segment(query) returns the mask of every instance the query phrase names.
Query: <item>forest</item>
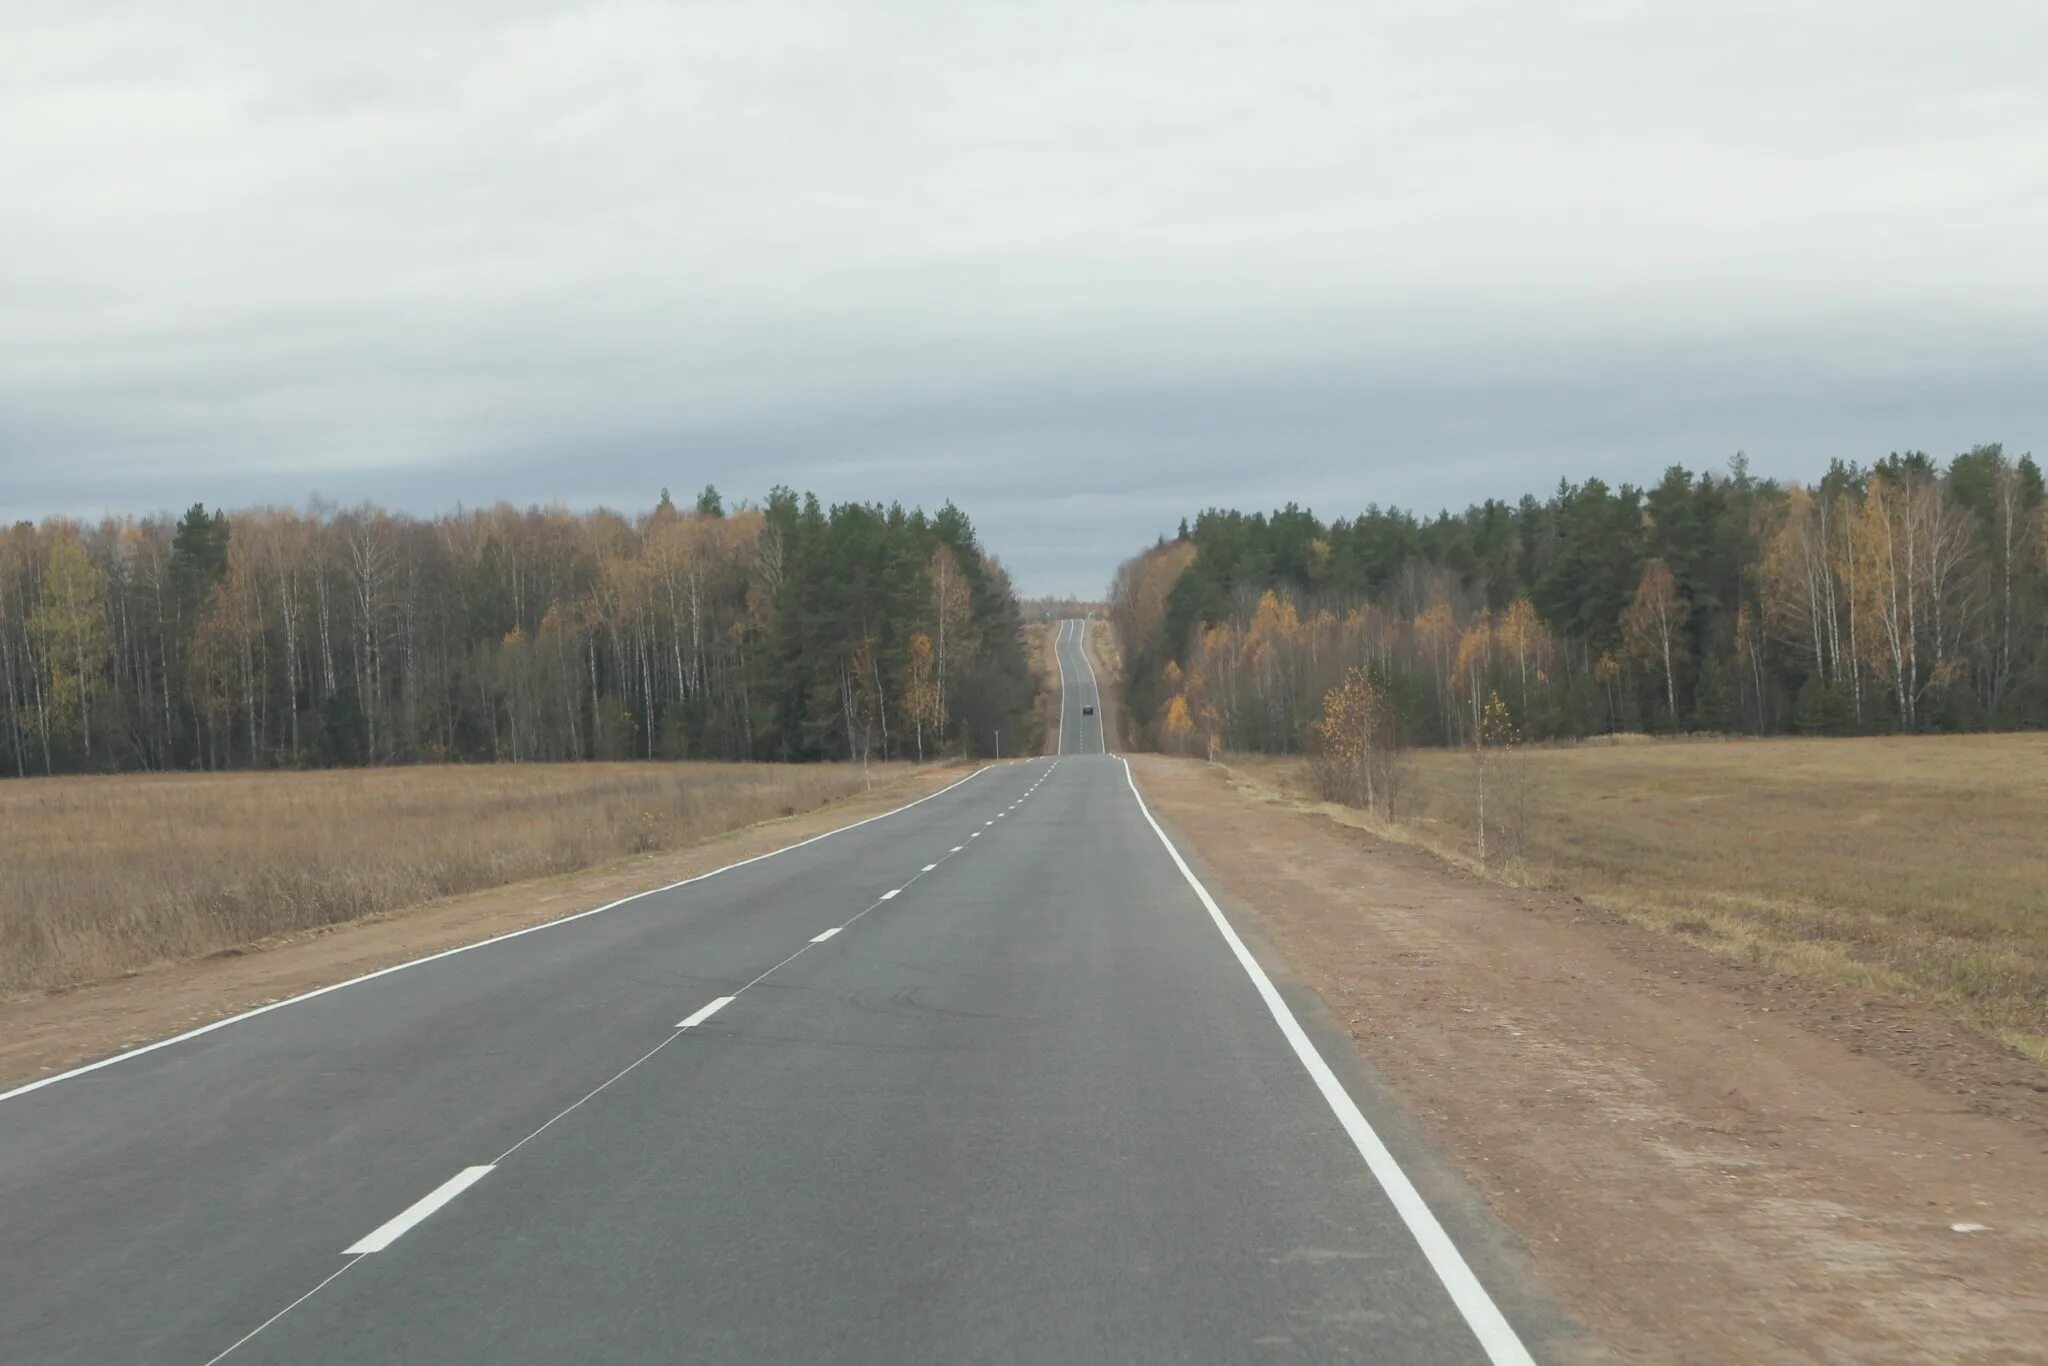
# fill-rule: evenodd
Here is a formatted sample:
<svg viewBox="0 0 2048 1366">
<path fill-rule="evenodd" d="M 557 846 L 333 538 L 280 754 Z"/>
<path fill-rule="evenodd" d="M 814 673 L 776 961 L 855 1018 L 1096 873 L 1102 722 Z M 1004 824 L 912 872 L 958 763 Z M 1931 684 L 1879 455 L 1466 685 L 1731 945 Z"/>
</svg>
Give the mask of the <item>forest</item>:
<svg viewBox="0 0 2048 1366">
<path fill-rule="evenodd" d="M 1022 749 L 1037 722 L 1015 598 L 1003 567 L 980 547 L 968 516 L 949 503 L 934 514 L 856 502 L 831 507 L 779 487 L 760 504 L 732 508 L 711 488 L 682 508 L 667 495 L 645 516 L 501 506 L 422 519 L 369 506 L 250 509 L 80 523 L 57 518 L 0 529 L 0 774 L 315 767 L 431 762 L 631 759 L 879 760 Z"/>
<path fill-rule="evenodd" d="M 1923 453 L 1894 454 L 1867 467 L 1838 461 L 1811 487 L 1756 476 L 1739 454 L 1722 474 L 1671 467 L 1653 487 L 1562 482 L 1547 500 L 1489 501 L 1427 519 L 1380 506 L 1327 524 L 1293 504 L 1271 514 L 1209 509 L 1118 569 L 1109 607 L 1124 647 L 1128 737 L 1171 750 L 1294 752 L 1309 747 L 1330 696 L 1365 695 L 1405 742 L 1459 744 L 1486 728 L 1539 741 L 1619 731 L 1850 734 L 2033 728 L 2048 725 L 2048 517 L 2039 465 L 1990 444 L 1941 462 Z"/>
</svg>

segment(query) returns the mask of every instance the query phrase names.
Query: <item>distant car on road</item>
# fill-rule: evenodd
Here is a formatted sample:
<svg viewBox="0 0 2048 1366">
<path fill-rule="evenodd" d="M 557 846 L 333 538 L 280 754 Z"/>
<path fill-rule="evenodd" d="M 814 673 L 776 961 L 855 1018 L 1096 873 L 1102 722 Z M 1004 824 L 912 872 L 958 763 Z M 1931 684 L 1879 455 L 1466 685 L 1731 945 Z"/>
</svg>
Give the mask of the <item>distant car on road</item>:
<svg viewBox="0 0 2048 1366">
<path fill-rule="evenodd" d="M 1092 704 L 1084 704 L 1083 709 L 1083 716 L 1091 716 L 1095 714 L 1095 706 Z"/>
</svg>

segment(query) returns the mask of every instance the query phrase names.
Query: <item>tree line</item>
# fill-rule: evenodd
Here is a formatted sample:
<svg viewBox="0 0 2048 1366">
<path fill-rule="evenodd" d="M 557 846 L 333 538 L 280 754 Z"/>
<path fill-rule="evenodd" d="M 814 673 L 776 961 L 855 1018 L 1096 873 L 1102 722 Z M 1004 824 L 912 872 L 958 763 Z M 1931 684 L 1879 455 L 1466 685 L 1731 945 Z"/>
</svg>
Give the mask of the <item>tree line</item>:
<svg viewBox="0 0 2048 1366">
<path fill-rule="evenodd" d="M 853 502 L 829 508 L 785 488 L 731 512 L 709 487 L 690 508 L 667 495 L 645 516 L 504 506 L 421 519 L 369 506 L 209 511 L 84 524 L 59 518 L 0 529 L 0 773 L 649 758 L 786 760 L 914 758 L 1029 746 L 1036 721 L 1016 602 L 1005 570 L 980 547 L 968 516 L 949 503 L 934 514 Z"/>
<path fill-rule="evenodd" d="M 1429 519 L 1378 506 L 1328 524 L 1293 504 L 1269 515 L 1211 508 L 1119 568 L 1109 608 L 1126 652 L 1126 722 L 1162 748 L 1293 751 L 1313 742 L 1327 696 L 1360 670 L 1378 701 L 1375 716 L 1409 742 L 1463 744 L 1484 728 L 1496 697 L 1516 734 L 1541 740 L 1621 730 L 1844 734 L 2048 726 L 2048 506 L 2039 465 L 1992 444 L 1941 462 L 1919 452 L 1892 455 L 1867 467 L 1838 461 L 1812 486 L 1756 477 L 1739 454 L 1723 474 L 1672 468 L 1652 487 L 1561 482 L 1551 498 L 1485 502 Z"/>
</svg>

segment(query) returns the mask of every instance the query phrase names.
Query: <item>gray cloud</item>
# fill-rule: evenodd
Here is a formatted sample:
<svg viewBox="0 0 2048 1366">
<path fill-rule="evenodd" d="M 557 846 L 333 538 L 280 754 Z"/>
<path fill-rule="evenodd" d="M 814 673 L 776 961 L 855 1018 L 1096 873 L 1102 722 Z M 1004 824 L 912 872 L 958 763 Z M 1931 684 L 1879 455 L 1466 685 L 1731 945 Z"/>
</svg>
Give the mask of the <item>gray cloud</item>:
<svg viewBox="0 0 2048 1366">
<path fill-rule="evenodd" d="M 2046 445 L 2048 345 L 2048 20 L 2037 5 L 1780 4 L 1743 9 L 1604 3 L 1508 14 L 1483 5 L 530 5 L 305 7 L 200 3 L 10 9 L 5 36 L 17 77 L 0 90 L 0 301 L 0 516 L 329 497 L 427 509 L 503 498 L 644 506 L 661 484 L 757 496 L 771 484 L 969 509 L 1028 591 L 1097 591 L 1118 559 L 1203 504 L 1304 501 L 1333 516 L 1375 501 L 1427 508 L 1550 488 L 1561 474 L 1635 478 L 1749 449 L 1761 470 L 1795 476 L 1902 446 Z"/>
</svg>

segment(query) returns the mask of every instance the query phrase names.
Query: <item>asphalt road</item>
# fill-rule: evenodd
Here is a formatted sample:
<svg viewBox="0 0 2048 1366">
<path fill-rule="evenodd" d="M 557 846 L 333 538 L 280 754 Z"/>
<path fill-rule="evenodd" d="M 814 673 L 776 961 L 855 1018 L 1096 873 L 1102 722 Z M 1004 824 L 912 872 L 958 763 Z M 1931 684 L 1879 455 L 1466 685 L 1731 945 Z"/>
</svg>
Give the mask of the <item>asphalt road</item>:
<svg viewBox="0 0 2048 1366">
<path fill-rule="evenodd" d="M 1521 1346 L 1354 1108 L 1145 812 L 1121 760 L 1105 755 L 1093 674 L 1065 628 L 1063 754 L 995 766 L 909 808 L 774 856 L 580 918 L 378 976 L 0 1100 L 0 1359 L 13 1362 L 324 1362 L 813 1361 L 1520 1361 Z"/>
</svg>

